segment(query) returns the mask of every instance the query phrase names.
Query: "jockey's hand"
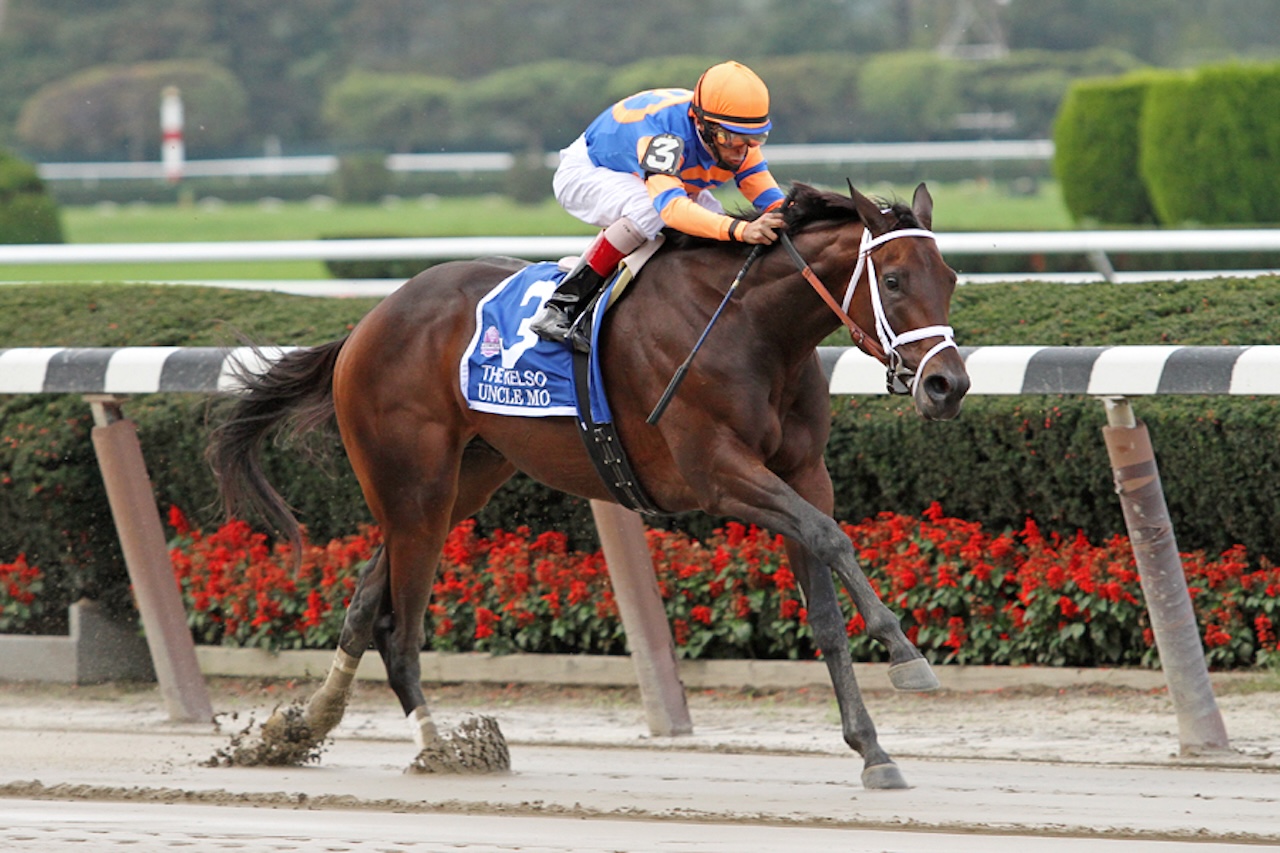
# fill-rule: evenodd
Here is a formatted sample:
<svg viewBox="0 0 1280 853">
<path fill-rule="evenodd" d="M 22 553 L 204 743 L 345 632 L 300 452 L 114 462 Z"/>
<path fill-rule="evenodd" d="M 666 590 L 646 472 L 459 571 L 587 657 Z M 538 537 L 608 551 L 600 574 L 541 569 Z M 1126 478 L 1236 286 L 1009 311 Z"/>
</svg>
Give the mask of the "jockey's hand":
<svg viewBox="0 0 1280 853">
<path fill-rule="evenodd" d="M 748 222 L 742 233 L 742 241 L 749 244 L 771 244 L 778 239 L 778 232 L 785 228 L 783 215 L 775 211 L 771 211 L 761 215 L 756 219 Z"/>
</svg>

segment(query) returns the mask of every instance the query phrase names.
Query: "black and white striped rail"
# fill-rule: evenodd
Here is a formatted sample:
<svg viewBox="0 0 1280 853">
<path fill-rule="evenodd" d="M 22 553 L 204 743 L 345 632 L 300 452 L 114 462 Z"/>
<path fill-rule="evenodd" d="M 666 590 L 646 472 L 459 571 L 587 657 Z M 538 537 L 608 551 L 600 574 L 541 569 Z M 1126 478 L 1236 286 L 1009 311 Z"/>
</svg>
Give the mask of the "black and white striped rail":
<svg viewBox="0 0 1280 853">
<path fill-rule="evenodd" d="M 972 382 L 970 395 L 1074 394 L 1095 396 L 1200 395 L 1280 395 L 1280 346 L 1129 346 L 1095 347 L 1001 346 L 960 349 Z M 885 393 L 885 369 L 880 363 L 854 348 L 825 347 L 818 349 L 833 395 L 859 395 Z"/>
<path fill-rule="evenodd" d="M 260 370 L 266 364 L 250 349 L 154 347 L 89 348 L 40 347 L 0 349 L 0 394 L 55 393 L 83 393 L 128 394 L 166 392 L 227 393 L 237 391 L 236 365 L 243 364 Z M 262 351 L 268 361 L 285 351 L 281 347 Z"/>
<path fill-rule="evenodd" d="M 960 349 L 972 379 L 971 395 L 1079 394 L 1092 396 L 1203 395 L 1280 395 L 1280 346 L 1179 347 L 1175 346 L 1055 347 L 1001 346 Z M 155 347 L 96 348 L 0 348 L 0 394 L 53 393 L 90 393 L 127 394 L 169 392 L 226 393 L 236 391 L 235 364 L 243 363 L 258 371 L 263 365 L 251 349 Z M 886 393 L 884 367 L 855 348 L 823 347 L 818 352 L 833 395 L 873 395 Z M 277 348 L 262 353 L 269 360 L 286 350 Z"/>
</svg>

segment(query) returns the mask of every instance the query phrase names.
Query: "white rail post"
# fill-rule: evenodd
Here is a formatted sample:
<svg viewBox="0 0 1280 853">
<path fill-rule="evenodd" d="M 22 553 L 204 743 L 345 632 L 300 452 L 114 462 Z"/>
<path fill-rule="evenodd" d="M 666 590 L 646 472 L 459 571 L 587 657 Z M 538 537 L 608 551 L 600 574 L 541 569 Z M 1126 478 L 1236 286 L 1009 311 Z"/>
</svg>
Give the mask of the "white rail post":
<svg viewBox="0 0 1280 853">
<path fill-rule="evenodd" d="M 1159 655 L 1178 722 L 1181 755 L 1202 755 L 1230 749 L 1227 733 L 1212 688 L 1182 564 L 1147 428 L 1136 419 L 1127 397 L 1105 397 L 1108 425 L 1103 430 L 1122 510 L 1131 541 Z"/>
<path fill-rule="evenodd" d="M 671 736 L 692 733 L 692 725 L 683 684 L 680 680 L 674 644 L 644 534 L 643 522 L 638 514 L 616 504 L 592 500 L 591 506 L 637 676 L 642 700 L 651 732 L 656 736 Z"/>
<path fill-rule="evenodd" d="M 185 160 L 185 149 L 183 136 L 184 126 L 184 111 L 180 90 L 175 86 L 166 86 L 162 92 L 161 111 L 162 161 L 166 179 L 172 184 L 178 184 L 183 176 Z"/>
<path fill-rule="evenodd" d="M 95 415 L 92 438 L 125 561 L 140 612 L 157 679 L 172 721 L 210 722 L 213 718 L 212 706 L 198 661 L 170 560 L 157 507 L 134 424 L 123 417 L 118 398 L 111 395 L 85 395 Z"/>
</svg>

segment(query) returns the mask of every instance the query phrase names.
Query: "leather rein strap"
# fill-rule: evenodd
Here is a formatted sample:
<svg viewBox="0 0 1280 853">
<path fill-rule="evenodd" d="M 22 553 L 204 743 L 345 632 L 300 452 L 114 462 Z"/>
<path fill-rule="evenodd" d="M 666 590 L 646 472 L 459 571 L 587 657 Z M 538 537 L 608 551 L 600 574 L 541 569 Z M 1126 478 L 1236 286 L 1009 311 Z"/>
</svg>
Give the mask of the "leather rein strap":
<svg viewBox="0 0 1280 853">
<path fill-rule="evenodd" d="M 835 299 L 797 250 L 788 234 L 784 231 L 780 235 L 781 243 L 804 278 L 847 328 L 855 345 L 888 367 L 889 358 L 877 339 L 871 337 L 851 318 L 847 312 Z M 858 270 L 861 270 L 861 256 Z"/>
</svg>

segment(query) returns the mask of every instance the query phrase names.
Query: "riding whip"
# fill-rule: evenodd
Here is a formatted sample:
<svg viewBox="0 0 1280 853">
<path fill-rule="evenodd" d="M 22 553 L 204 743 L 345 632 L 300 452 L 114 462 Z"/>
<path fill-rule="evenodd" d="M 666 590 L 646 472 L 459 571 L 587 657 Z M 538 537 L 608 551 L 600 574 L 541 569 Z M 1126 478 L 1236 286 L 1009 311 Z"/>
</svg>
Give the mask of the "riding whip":
<svg viewBox="0 0 1280 853">
<path fill-rule="evenodd" d="M 746 274 L 765 248 L 767 244 L 756 244 L 748 256 L 743 266 L 736 276 L 711 319 L 692 349 L 689 355 L 676 371 L 660 399 L 646 420 L 649 425 L 656 425 L 685 376 L 694 358 L 730 299 Z"/>
</svg>

